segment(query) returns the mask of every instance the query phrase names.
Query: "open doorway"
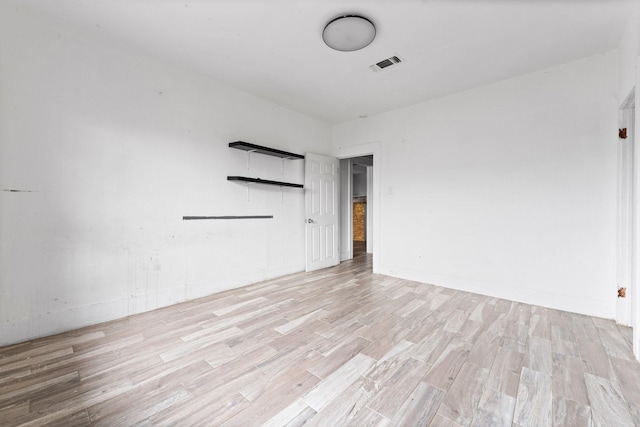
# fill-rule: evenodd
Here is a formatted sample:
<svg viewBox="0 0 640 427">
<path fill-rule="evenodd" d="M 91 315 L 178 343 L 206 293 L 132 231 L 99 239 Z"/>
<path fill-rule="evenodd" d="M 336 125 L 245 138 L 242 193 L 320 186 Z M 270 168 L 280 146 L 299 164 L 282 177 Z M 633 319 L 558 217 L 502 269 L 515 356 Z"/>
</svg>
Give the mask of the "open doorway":
<svg viewBox="0 0 640 427">
<path fill-rule="evenodd" d="M 352 230 L 353 256 L 355 257 L 372 252 L 372 234 L 371 230 L 372 226 L 371 215 L 369 207 L 372 203 L 371 190 L 372 184 L 373 162 L 373 156 L 369 155 L 350 159 L 352 167 L 352 202 L 351 216 Z"/>
<path fill-rule="evenodd" d="M 342 159 L 340 160 L 341 178 L 341 256 L 342 261 L 373 253 L 373 164 L 373 155 L 368 155 Z"/>
</svg>

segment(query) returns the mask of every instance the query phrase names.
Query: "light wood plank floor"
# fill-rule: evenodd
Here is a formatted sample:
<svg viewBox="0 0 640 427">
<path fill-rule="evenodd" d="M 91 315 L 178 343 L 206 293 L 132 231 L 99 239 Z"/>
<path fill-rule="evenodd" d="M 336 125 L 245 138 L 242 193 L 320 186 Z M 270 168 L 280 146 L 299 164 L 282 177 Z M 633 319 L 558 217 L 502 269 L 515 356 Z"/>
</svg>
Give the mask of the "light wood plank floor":
<svg viewBox="0 0 640 427">
<path fill-rule="evenodd" d="M 0 425 L 5 426 L 75 425 L 281 426 L 404 425 L 411 426 L 631 426 L 640 424 L 640 366 L 630 351 L 631 331 L 610 321 L 456 291 L 370 273 L 371 259 L 361 254 L 357 259 L 335 268 L 277 279 L 140 315 L 0 349 Z"/>
</svg>

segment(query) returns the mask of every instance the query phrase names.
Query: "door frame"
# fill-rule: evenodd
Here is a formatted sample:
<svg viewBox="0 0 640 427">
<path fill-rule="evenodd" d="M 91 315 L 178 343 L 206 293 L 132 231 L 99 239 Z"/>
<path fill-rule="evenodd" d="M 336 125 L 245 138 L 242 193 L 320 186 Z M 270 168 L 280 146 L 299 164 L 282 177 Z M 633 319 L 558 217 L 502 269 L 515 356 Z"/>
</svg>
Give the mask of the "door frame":
<svg viewBox="0 0 640 427">
<path fill-rule="evenodd" d="M 366 253 L 373 253 L 373 240 L 372 236 L 373 230 L 373 225 L 372 216 L 369 212 L 373 210 L 374 203 L 373 196 L 373 182 L 374 170 L 373 166 L 367 166 L 366 169 L 367 191 L 366 221 L 366 229 L 365 233 L 366 245 Z"/>
<path fill-rule="evenodd" d="M 381 164 L 382 160 L 381 151 L 382 141 L 373 142 L 338 148 L 334 150 L 333 155 L 341 160 L 370 155 L 373 155 L 373 173 L 371 189 L 371 201 L 373 208 L 368 211 L 372 216 L 371 224 L 372 228 L 370 237 L 372 241 L 373 273 L 379 273 L 381 269 L 381 262 L 382 258 L 380 248 L 382 247 L 381 218 Z M 344 236 L 341 234 L 341 241 Z M 341 230 L 341 233 L 346 231 Z"/>
<path fill-rule="evenodd" d="M 353 214 L 353 207 L 352 203 L 353 197 L 353 185 L 352 162 L 348 157 L 347 159 L 339 159 L 340 165 L 340 200 L 341 204 L 340 209 L 340 244 L 341 250 L 340 257 L 340 261 L 346 261 L 353 258 L 353 226 L 352 222 Z"/>
<path fill-rule="evenodd" d="M 636 218 L 634 213 L 637 196 L 636 185 L 636 172 L 634 119 L 635 111 L 635 94 L 633 90 L 619 108 L 619 127 L 628 129 L 628 139 L 618 139 L 617 148 L 617 189 L 616 264 L 616 288 L 625 287 L 628 291 L 626 298 L 617 298 L 616 305 L 616 323 L 628 326 L 632 326 L 632 301 L 636 283 L 637 269 L 634 265 L 636 242 L 635 231 L 637 224 Z"/>
<path fill-rule="evenodd" d="M 632 190 L 629 195 L 631 207 L 630 226 L 631 237 L 630 248 L 631 270 L 629 288 L 626 293 L 629 300 L 630 322 L 632 329 L 632 342 L 633 352 L 637 360 L 640 361 L 640 291 L 639 287 L 640 281 L 640 132 L 638 128 L 640 124 L 640 57 L 636 64 L 635 84 L 625 99 L 618 106 L 619 118 L 619 124 L 628 125 L 629 111 L 633 107 L 633 117 L 632 124 L 634 128 L 631 133 L 633 152 L 631 176 L 631 182 Z M 618 266 L 616 259 L 616 272 Z"/>
<path fill-rule="evenodd" d="M 640 361 L 640 289 L 638 289 L 640 268 L 640 175 L 639 167 L 640 165 L 640 132 L 638 132 L 638 126 L 640 123 L 640 93 L 639 89 L 640 81 L 640 69 L 637 69 L 636 80 L 636 84 L 629 95 L 633 97 L 634 106 L 633 129 L 633 175 L 632 180 L 633 190 L 631 203 L 633 207 L 632 212 L 631 226 L 632 234 L 631 257 L 632 261 L 630 302 L 631 308 L 632 341 L 633 351 L 637 360 Z M 637 65 L 640 65 L 639 60 Z"/>
</svg>

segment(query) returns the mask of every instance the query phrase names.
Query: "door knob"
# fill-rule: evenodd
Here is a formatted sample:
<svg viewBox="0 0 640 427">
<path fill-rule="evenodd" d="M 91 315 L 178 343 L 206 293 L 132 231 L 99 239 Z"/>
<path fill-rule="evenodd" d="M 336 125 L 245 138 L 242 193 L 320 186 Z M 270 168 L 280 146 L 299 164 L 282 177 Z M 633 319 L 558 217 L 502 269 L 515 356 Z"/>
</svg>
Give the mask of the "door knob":
<svg viewBox="0 0 640 427">
<path fill-rule="evenodd" d="M 307 219 L 306 222 L 311 224 L 311 223 L 315 222 L 311 219 Z"/>
</svg>

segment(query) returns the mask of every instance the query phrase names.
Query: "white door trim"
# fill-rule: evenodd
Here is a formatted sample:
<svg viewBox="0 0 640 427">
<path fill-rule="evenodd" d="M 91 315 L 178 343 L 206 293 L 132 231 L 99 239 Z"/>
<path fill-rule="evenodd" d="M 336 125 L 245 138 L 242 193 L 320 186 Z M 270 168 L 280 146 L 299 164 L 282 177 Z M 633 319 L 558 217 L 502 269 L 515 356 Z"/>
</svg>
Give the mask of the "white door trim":
<svg viewBox="0 0 640 427">
<path fill-rule="evenodd" d="M 340 159 L 340 199 L 341 203 L 340 210 L 340 232 L 341 262 L 352 259 L 353 257 L 353 232 L 352 213 L 353 209 L 352 170 L 352 165 L 350 159 Z"/>
<path fill-rule="evenodd" d="M 366 253 L 373 253 L 373 229 L 372 214 L 374 206 L 373 193 L 373 182 L 374 170 L 373 166 L 368 166 L 366 169 L 367 195 L 366 218 Z"/>
<path fill-rule="evenodd" d="M 625 288 L 630 292 L 626 298 L 617 298 L 616 307 L 616 321 L 620 324 L 631 326 L 631 292 L 634 287 L 633 282 L 634 215 L 634 172 L 635 168 L 634 161 L 634 125 L 633 121 L 634 109 L 634 100 L 632 95 L 619 111 L 619 128 L 628 128 L 628 139 L 617 139 L 617 194 L 616 261 L 616 292 L 618 288 Z"/>
<path fill-rule="evenodd" d="M 369 211 L 372 215 L 372 228 L 371 237 L 373 241 L 373 273 L 378 273 L 381 271 L 382 259 L 381 249 L 382 245 L 381 210 L 381 182 L 382 168 L 381 170 L 382 156 L 381 151 L 382 145 L 381 141 L 367 143 L 345 147 L 338 147 L 333 153 L 337 158 L 341 159 L 373 155 L 373 172 L 372 199 L 373 209 Z"/>
<path fill-rule="evenodd" d="M 631 280 L 630 300 L 632 333 L 633 349 L 636 359 L 640 361 L 640 289 L 638 289 L 639 280 L 638 280 L 640 264 L 640 172 L 639 169 L 640 164 L 640 132 L 637 131 L 637 127 L 640 123 L 640 67 L 640 61 L 637 61 L 636 84 L 633 90 L 634 106 L 634 130 L 633 135 L 634 157 L 633 196 L 632 204 L 633 208 L 632 227 L 632 245 L 631 249 L 632 257 Z"/>
</svg>

